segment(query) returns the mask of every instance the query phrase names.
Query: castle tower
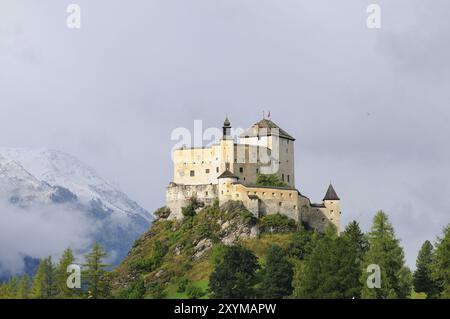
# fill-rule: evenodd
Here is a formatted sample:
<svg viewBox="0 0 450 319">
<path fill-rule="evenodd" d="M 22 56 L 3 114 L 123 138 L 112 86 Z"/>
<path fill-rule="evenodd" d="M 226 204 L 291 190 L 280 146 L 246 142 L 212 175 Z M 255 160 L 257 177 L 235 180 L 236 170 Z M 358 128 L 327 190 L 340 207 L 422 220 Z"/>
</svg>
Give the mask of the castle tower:
<svg viewBox="0 0 450 319">
<path fill-rule="evenodd" d="M 232 199 L 232 184 L 238 181 L 238 177 L 228 170 L 225 170 L 222 174 L 218 176 L 218 187 L 219 203 L 220 205 Z"/>
<path fill-rule="evenodd" d="M 235 156 L 234 151 L 234 140 L 231 134 L 231 124 L 227 116 L 223 124 L 223 136 L 220 142 L 220 171 L 222 172 L 227 171 L 234 172 L 234 160 Z"/>
<path fill-rule="evenodd" d="M 240 135 L 240 143 L 259 147 L 258 152 L 258 159 L 262 161 L 259 172 L 263 174 L 274 174 L 278 175 L 279 179 L 291 187 L 295 187 L 294 162 L 294 138 L 272 121 L 265 118 L 254 124 L 246 131 Z M 265 153 L 265 149 L 269 150 L 270 163 L 266 162 L 267 156 Z"/>
<path fill-rule="evenodd" d="M 338 196 L 331 183 L 330 184 L 325 195 L 323 199 L 323 202 L 327 210 L 328 216 L 327 216 L 330 221 L 335 225 L 338 233 L 339 235 L 340 229 L 340 214 L 341 216 L 340 207 L 340 199 Z"/>
</svg>

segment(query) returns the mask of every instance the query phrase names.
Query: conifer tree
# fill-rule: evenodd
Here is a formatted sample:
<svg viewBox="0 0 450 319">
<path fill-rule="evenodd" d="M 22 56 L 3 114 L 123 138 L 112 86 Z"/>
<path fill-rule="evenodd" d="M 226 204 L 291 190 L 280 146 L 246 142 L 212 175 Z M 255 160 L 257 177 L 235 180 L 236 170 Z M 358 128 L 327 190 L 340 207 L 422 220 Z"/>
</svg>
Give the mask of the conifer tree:
<svg viewBox="0 0 450 319">
<path fill-rule="evenodd" d="M 75 262 L 75 258 L 71 249 L 67 248 L 63 253 L 56 268 L 56 277 L 58 289 L 58 298 L 64 299 L 75 298 L 79 296 L 80 290 L 76 288 L 69 288 L 67 285 L 67 280 L 69 275 L 70 275 L 67 271 L 67 267 Z"/>
<path fill-rule="evenodd" d="M 274 245 L 269 248 L 266 260 L 266 264 L 262 276 L 262 281 L 260 289 L 260 295 L 262 298 L 273 299 L 280 299 L 291 294 L 293 289 L 292 285 L 293 273 L 293 266 L 287 258 L 287 254 L 280 246 Z"/>
<path fill-rule="evenodd" d="M 87 269 L 83 272 L 83 278 L 87 281 L 88 298 L 97 299 L 106 298 L 110 296 L 110 286 L 109 282 L 108 273 L 106 269 L 109 265 L 102 262 L 107 256 L 107 254 L 99 243 L 95 243 L 92 248 L 91 252 L 85 255 L 86 262 L 83 266 Z"/>
<path fill-rule="evenodd" d="M 230 299 L 243 298 L 252 298 L 256 295 L 254 289 L 256 276 L 255 272 L 259 267 L 256 256 L 249 250 L 241 246 L 232 246 L 230 247 L 226 247 L 223 257 L 223 261 L 218 263 L 210 277 L 210 290 L 214 298 Z"/>
<path fill-rule="evenodd" d="M 378 211 L 374 217 L 372 226 L 368 236 L 369 248 L 364 257 L 361 282 L 363 286 L 362 294 L 363 298 L 374 298 L 378 299 L 393 298 L 405 298 L 409 296 L 411 289 L 406 287 L 411 283 L 408 283 L 409 278 L 405 275 L 407 271 L 404 267 L 404 253 L 399 241 L 395 236 L 394 230 L 386 214 L 382 211 Z M 381 284 L 381 288 L 371 287 L 367 286 L 367 277 L 372 274 L 367 272 L 367 267 L 372 264 L 380 266 Z"/>
<path fill-rule="evenodd" d="M 347 238 L 349 242 L 353 247 L 355 251 L 357 257 L 361 262 L 364 256 L 367 251 L 369 246 L 367 238 L 361 230 L 357 221 L 353 220 L 352 222 L 347 225 L 342 235 L 343 237 Z"/>
<path fill-rule="evenodd" d="M 440 293 L 439 298 L 450 299 L 450 223 L 443 229 L 443 237 L 439 238 L 435 246 L 436 247 L 434 257 L 434 261 L 432 269 L 432 277 L 436 282 Z"/>
<path fill-rule="evenodd" d="M 413 278 L 414 288 L 416 292 L 422 292 L 426 294 L 428 298 L 434 298 L 438 292 L 438 288 L 436 283 L 432 276 L 433 255 L 434 251 L 433 245 L 428 240 L 424 242 L 419 252 L 416 263 L 416 270 L 414 273 Z"/>
<path fill-rule="evenodd" d="M 318 240 L 313 251 L 307 256 L 303 265 L 300 265 L 301 272 L 296 274 L 297 281 L 293 297 L 298 298 L 310 298 L 314 299 L 333 298 L 351 298 L 357 296 L 361 288 L 358 279 L 359 270 L 352 246 L 349 244 L 348 240 L 342 237 L 338 237 L 335 233 L 328 229 L 323 237 Z"/>
<path fill-rule="evenodd" d="M 55 268 L 53 264 L 51 256 L 40 262 L 36 275 L 34 276 L 30 294 L 30 297 L 36 299 L 50 299 L 54 298 L 57 294 L 57 288 L 55 272 Z"/>
<path fill-rule="evenodd" d="M 29 276 L 27 275 L 29 274 L 25 274 L 23 275 L 22 275 L 18 283 L 16 297 L 18 299 L 28 299 L 30 291 L 31 281 Z"/>
</svg>

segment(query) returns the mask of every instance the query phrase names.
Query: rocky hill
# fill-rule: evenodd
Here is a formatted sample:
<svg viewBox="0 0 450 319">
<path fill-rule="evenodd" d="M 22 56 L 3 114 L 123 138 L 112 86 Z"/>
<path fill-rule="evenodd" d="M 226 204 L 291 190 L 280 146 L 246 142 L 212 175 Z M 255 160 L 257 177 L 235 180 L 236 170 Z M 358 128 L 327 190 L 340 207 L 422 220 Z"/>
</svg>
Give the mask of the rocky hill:
<svg viewBox="0 0 450 319">
<path fill-rule="evenodd" d="M 297 226 L 292 220 L 280 215 L 275 216 L 283 221 L 277 223 L 275 228 L 270 226 L 270 220 L 266 219 L 258 220 L 239 202 L 230 201 L 219 207 L 217 202 L 209 207 L 197 209 L 195 216 L 185 217 L 182 221 L 168 220 L 161 218 L 155 221 L 150 229 L 135 242 L 127 257 L 112 274 L 112 279 L 115 295 L 124 298 L 141 296 L 152 298 L 188 298 L 187 292 L 180 292 L 179 286 L 188 281 L 201 291 L 201 296 L 206 296 L 209 277 L 212 271 L 215 255 L 225 245 L 230 245 L 240 243 L 251 249 L 263 264 L 265 255 L 270 245 L 275 242 L 281 246 L 288 246 L 292 241 L 293 232 Z M 154 214 L 165 217 L 164 207 Z"/>
</svg>

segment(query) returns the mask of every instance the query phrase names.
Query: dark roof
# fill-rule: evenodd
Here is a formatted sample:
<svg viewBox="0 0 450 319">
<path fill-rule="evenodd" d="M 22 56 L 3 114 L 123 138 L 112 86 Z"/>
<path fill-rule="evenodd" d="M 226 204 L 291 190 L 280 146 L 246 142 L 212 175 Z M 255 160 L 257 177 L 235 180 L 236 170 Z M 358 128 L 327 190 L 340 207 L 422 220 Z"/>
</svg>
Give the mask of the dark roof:
<svg viewBox="0 0 450 319">
<path fill-rule="evenodd" d="M 238 177 L 233 174 L 233 173 L 228 170 L 226 170 L 216 178 L 219 178 L 217 179 L 224 178 L 233 178 L 238 179 Z"/>
<path fill-rule="evenodd" d="M 311 203 L 311 207 L 313 207 L 324 208 L 325 206 L 322 202 L 322 204 L 315 203 Z"/>
<path fill-rule="evenodd" d="M 249 137 L 262 136 L 268 136 L 272 135 L 272 129 L 278 129 L 279 131 L 279 137 L 285 138 L 294 141 L 295 139 L 284 130 L 280 128 L 280 127 L 270 120 L 268 119 L 264 119 L 256 123 L 250 128 L 240 135 L 241 138 Z M 263 129 L 263 132 L 260 132 L 260 129 Z"/>
<path fill-rule="evenodd" d="M 323 200 L 340 200 L 334 189 L 332 185 L 330 184 Z"/>
<path fill-rule="evenodd" d="M 225 127 L 231 127 L 231 124 L 227 116 L 226 118 L 223 125 Z"/>
</svg>

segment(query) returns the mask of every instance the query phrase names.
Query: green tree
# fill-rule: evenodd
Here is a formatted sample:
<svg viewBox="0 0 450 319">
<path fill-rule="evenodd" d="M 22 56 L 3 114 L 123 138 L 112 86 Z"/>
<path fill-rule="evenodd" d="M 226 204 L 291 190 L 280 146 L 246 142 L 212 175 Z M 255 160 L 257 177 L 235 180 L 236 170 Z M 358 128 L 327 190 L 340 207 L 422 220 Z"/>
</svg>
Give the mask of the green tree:
<svg viewBox="0 0 450 319">
<path fill-rule="evenodd" d="M 266 260 L 266 264 L 263 270 L 261 287 L 260 288 L 260 295 L 262 298 L 275 299 L 280 299 L 291 294 L 293 289 L 292 285 L 293 273 L 293 266 L 287 257 L 287 253 L 280 246 L 274 245 L 269 248 Z"/>
<path fill-rule="evenodd" d="M 30 295 L 31 298 L 38 299 L 51 299 L 56 297 L 58 293 L 57 286 L 55 271 L 55 267 L 50 256 L 40 262 L 36 273 L 33 279 Z"/>
<path fill-rule="evenodd" d="M 278 214 L 274 214 L 263 216 L 259 221 L 259 228 L 261 233 L 272 232 L 278 233 L 285 232 L 292 232 L 297 230 L 297 225 L 295 221 L 287 216 L 283 215 L 276 213 Z"/>
<path fill-rule="evenodd" d="M 126 288 L 122 290 L 121 290 L 117 296 L 117 298 L 122 299 L 143 299 L 146 292 L 146 289 L 145 284 L 142 278 L 138 278 L 137 280 L 132 283 Z"/>
<path fill-rule="evenodd" d="M 295 291 L 292 297 L 299 298 L 310 298 L 314 299 L 331 298 L 351 298 L 357 296 L 361 288 L 358 279 L 359 269 L 355 257 L 353 248 L 346 238 L 339 237 L 329 231 L 327 234 L 318 240 L 312 252 L 306 258 L 304 263 L 296 266 L 301 268 L 296 270 Z"/>
<path fill-rule="evenodd" d="M 450 299 L 450 223 L 443 229 L 443 237 L 438 239 L 435 248 L 434 261 L 432 269 L 432 275 L 438 286 L 440 293 L 439 297 L 441 298 Z"/>
<path fill-rule="evenodd" d="M 292 240 L 288 248 L 289 256 L 297 259 L 302 260 L 311 252 L 314 244 L 313 241 L 314 232 L 305 230 L 301 230 L 292 234 Z"/>
<path fill-rule="evenodd" d="M 256 256 L 249 250 L 241 246 L 232 246 L 226 248 L 223 257 L 223 261 L 216 265 L 210 277 L 210 289 L 211 293 L 214 298 L 232 299 L 241 298 L 251 298 L 255 296 L 254 286 L 256 282 L 256 271 L 259 267 Z"/>
<path fill-rule="evenodd" d="M 279 176 L 275 174 L 257 174 L 257 178 L 256 185 L 260 186 L 264 186 L 283 187 L 287 187 L 287 184 L 279 180 Z"/>
<path fill-rule="evenodd" d="M 67 280 L 69 275 L 70 275 L 67 271 L 67 267 L 75 262 L 75 258 L 71 249 L 67 248 L 63 253 L 56 268 L 56 277 L 58 289 L 58 298 L 66 299 L 75 298 L 80 296 L 80 289 L 72 288 L 67 287 Z"/>
<path fill-rule="evenodd" d="M 434 298 L 438 292 L 438 288 L 436 283 L 432 276 L 433 255 L 434 251 L 433 245 L 432 245 L 429 240 L 425 241 L 420 250 L 416 262 L 416 270 L 414 273 L 413 278 L 414 288 L 416 292 L 422 292 L 427 294 L 427 298 Z"/>
<path fill-rule="evenodd" d="M 402 272 L 404 272 L 404 253 L 399 241 L 395 236 L 394 230 L 386 215 L 382 210 L 375 214 L 372 227 L 368 235 L 369 248 L 364 257 L 361 279 L 361 283 L 363 284 L 362 297 L 367 298 L 385 299 L 388 298 L 407 298 L 412 288 L 407 289 L 403 286 L 409 284 L 402 280 Z M 381 288 L 369 288 L 367 284 L 367 279 L 370 274 L 366 271 L 367 265 L 375 264 L 380 267 L 381 275 Z"/>
<path fill-rule="evenodd" d="M 366 236 L 361 230 L 358 222 L 353 221 L 347 225 L 342 235 L 343 237 L 347 238 L 349 242 L 353 247 L 356 255 L 359 261 L 363 261 L 362 260 L 369 247 L 369 244 Z"/>
<path fill-rule="evenodd" d="M 30 291 L 31 283 L 30 276 L 29 278 L 28 274 L 23 274 L 25 275 L 22 275 L 18 283 L 17 288 L 16 298 L 19 299 L 28 299 Z"/>
<path fill-rule="evenodd" d="M 364 256 L 367 251 L 369 246 L 367 238 L 365 234 L 361 230 L 357 221 L 353 221 L 347 225 L 343 233 L 342 232 L 342 237 L 347 240 L 349 244 L 352 248 L 354 257 L 356 262 L 358 266 L 359 271 L 358 278 L 362 277 L 362 263 Z M 356 295 L 355 293 L 355 298 L 361 298 L 361 289 Z M 360 287 L 362 288 L 362 284 Z"/>
<path fill-rule="evenodd" d="M 86 262 L 83 266 L 86 268 L 83 272 L 83 276 L 87 283 L 88 294 L 88 298 L 97 299 L 106 298 L 110 296 L 110 285 L 108 275 L 106 269 L 109 265 L 102 262 L 107 256 L 107 254 L 99 243 L 95 243 L 89 253 L 85 255 Z"/>
<path fill-rule="evenodd" d="M 4 294 L 6 299 L 15 299 L 17 295 L 18 287 L 18 279 L 16 276 L 12 276 L 4 285 Z"/>
</svg>

